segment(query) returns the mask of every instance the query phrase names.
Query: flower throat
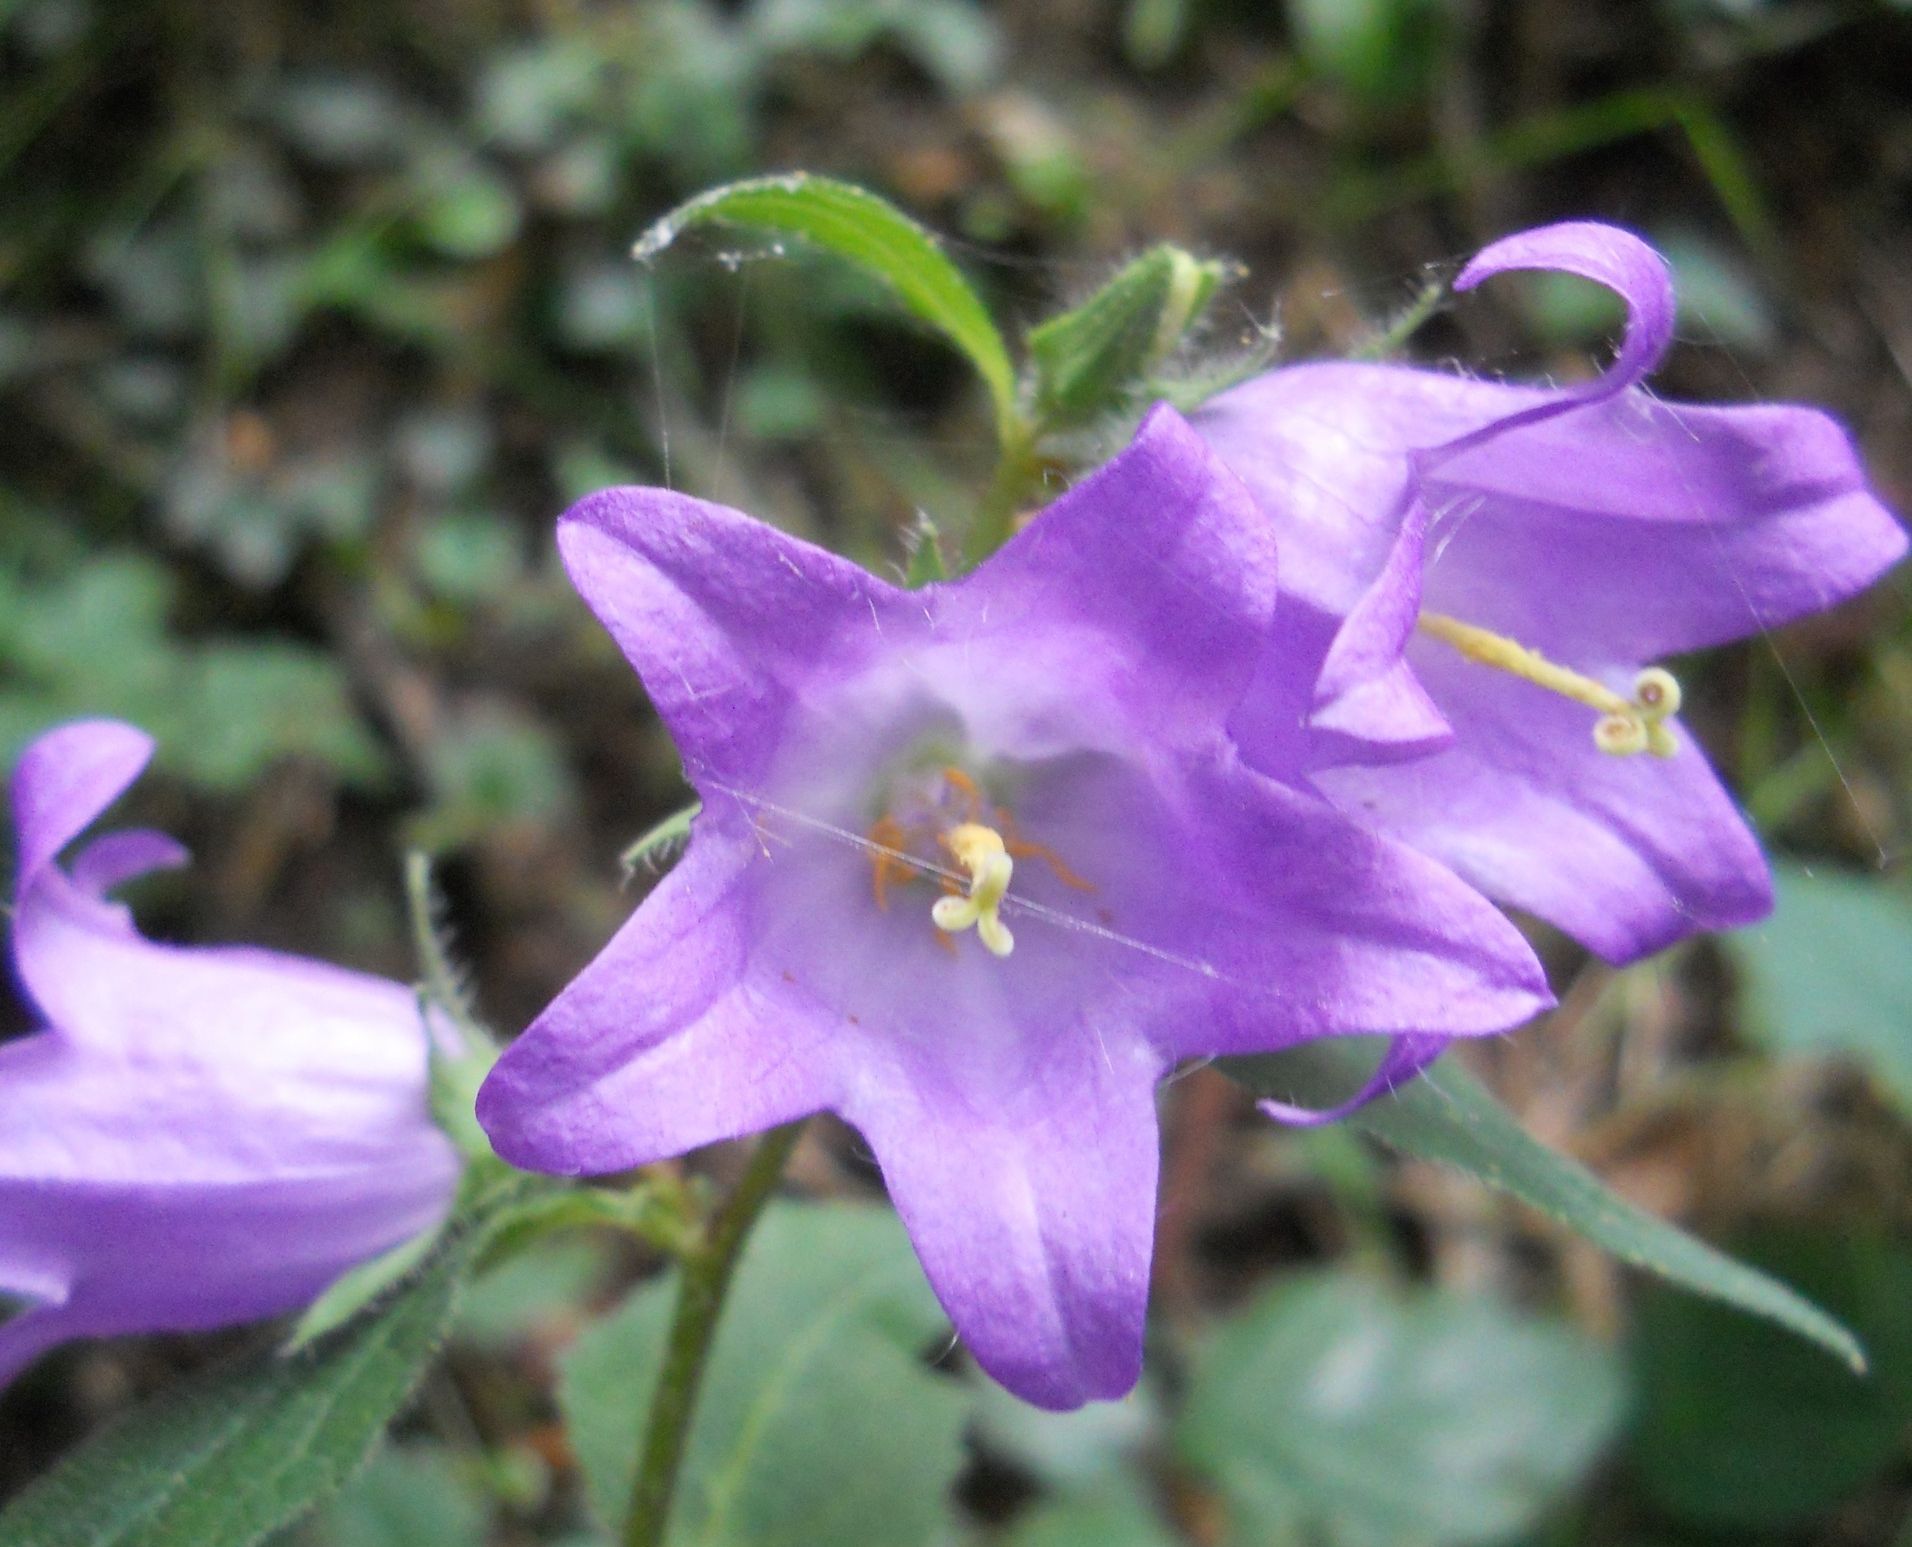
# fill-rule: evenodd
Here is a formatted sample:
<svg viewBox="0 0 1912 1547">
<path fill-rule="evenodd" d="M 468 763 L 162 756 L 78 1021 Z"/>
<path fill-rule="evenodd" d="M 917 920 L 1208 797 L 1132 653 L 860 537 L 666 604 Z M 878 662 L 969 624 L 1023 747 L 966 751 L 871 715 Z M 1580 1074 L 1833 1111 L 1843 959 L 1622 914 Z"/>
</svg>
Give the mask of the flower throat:
<svg viewBox="0 0 1912 1547">
<path fill-rule="evenodd" d="M 974 928 L 985 949 L 1000 959 L 1014 951 L 1015 937 L 999 915 L 1020 858 L 1039 858 L 1062 884 L 1081 891 L 1094 889 L 1046 846 L 1021 838 L 1007 806 L 989 806 L 978 783 L 960 768 L 945 765 L 927 779 L 912 780 L 870 828 L 873 897 L 880 910 L 888 911 L 891 886 L 934 877 L 944 892 L 932 905 L 930 915 L 945 944 L 954 950 L 956 937 Z M 966 882 L 938 862 L 946 855 L 968 876 Z"/>
</svg>

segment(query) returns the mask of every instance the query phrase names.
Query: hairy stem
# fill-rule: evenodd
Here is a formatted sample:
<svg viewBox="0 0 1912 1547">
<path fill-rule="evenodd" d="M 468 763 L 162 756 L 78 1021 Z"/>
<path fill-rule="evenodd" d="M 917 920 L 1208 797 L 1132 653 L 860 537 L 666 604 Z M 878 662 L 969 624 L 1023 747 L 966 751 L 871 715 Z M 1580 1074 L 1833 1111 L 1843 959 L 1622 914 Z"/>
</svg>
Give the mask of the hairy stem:
<svg viewBox="0 0 1912 1547">
<path fill-rule="evenodd" d="M 1042 467 L 1035 448 L 1035 433 L 1026 427 L 1005 434 L 993 479 L 976 513 L 964 547 L 965 567 L 974 567 L 1003 545 L 1014 532 L 1015 518 L 1039 489 Z"/>
<path fill-rule="evenodd" d="M 804 1125 L 801 1120 L 771 1131 L 759 1141 L 734 1189 L 720 1203 L 693 1248 L 683 1253 L 673 1318 L 639 1453 L 637 1474 L 622 1537 L 624 1547 L 658 1547 L 662 1543 L 705 1364 L 735 1266 L 747 1236 L 775 1187 Z"/>
</svg>

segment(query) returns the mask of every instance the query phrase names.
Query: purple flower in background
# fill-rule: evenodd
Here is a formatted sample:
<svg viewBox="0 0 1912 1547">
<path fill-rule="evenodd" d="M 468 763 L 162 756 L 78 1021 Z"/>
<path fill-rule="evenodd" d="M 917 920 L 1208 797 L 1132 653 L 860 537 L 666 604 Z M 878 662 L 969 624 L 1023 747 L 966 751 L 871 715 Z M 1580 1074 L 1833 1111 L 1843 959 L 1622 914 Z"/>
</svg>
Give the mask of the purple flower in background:
<svg viewBox="0 0 1912 1547">
<path fill-rule="evenodd" d="M 504 1055 L 479 1096 L 478 1115 L 501 1155 L 523 1167 L 561 1173 L 617 1171 L 827 1108 L 862 1130 L 941 1301 L 985 1370 L 1026 1399 L 1057 1409 L 1123 1393 L 1138 1376 L 1158 1169 L 1154 1085 L 1177 1059 L 1281 1048 L 1326 1034 L 1383 1033 L 1396 1039 L 1373 1088 L 1413 1073 L 1450 1037 L 1505 1029 L 1548 1003 L 1539 968 L 1513 927 L 1443 868 L 1346 820 L 1316 796 L 1245 769 L 1221 726 L 1248 683 L 1275 605 L 1272 537 L 1246 494 L 1172 412 L 1159 410 L 1129 448 L 962 581 L 907 592 L 737 512 L 660 490 L 618 489 L 585 500 L 560 523 L 559 544 L 572 580 L 639 672 L 704 803 L 687 854 L 604 950 Z"/>
<path fill-rule="evenodd" d="M 1903 554 L 1906 535 L 1870 492 L 1847 435 L 1822 412 L 1793 406 L 1701 407 L 1664 402 L 1639 387 L 1672 338 L 1673 294 L 1664 261 L 1636 236 L 1609 226 L 1570 222 L 1510 237 L 1483 250 L 1456 280 L 1461 291 L 1511 269 L 1563 270 L 1612 287 L 1629 309 L 1624 344 L 1604 377 L 1571 387 L 1509 386 L 1395 366 L 1333 363 L 1280 368 L 1215 398 L 1194 419 L 1198 431 L 1252 490 L 1280 542 L 1289 644 L 1326 658 L 1320 689 L 1307 696 L 1282 683 L 1257 683 L 1234 726 L 1251 764 L 1289 766 L 1325 745 L 1349 761 L 1351 735 L 1366 763 L 1317 772 L 1315 784 L 1344 811 L 1441 859 L 1493 897 L 1543 916 L 1612 961 L 1632 960 L 1695 930 L 1746 924 L 1770 908 L 1770 879 L 1756 840 L 1677 719 L 1679 686 L 1659 665 L 1666 657 L 1744 637 L 1834 604 L 1868 585 Z"/>
<path fill-rule="evenodd" d="M 96 838 L 62 871 L 55 859 L 136 777 L 151 755 L 152 740 L 129 724 L 90 720 L 49 731 L 24 752 L 12 778 L 18 865 L 11 936 L 20 981 L 46 1028 L 0 1048 L 0 1288 L 34 1303 L 0 1328 L 0 1385 L 45 1349 L 73 1337 L 210 1328 L 301 1307 L 346 1270 L 436 1225 L 450 1205 L 460 1163 L 427 1113 L 427 1038 L 415 994 L 400 984 L 265 950 L 173 947 L 145 940 L 107 891 L 132 877 L 185 859 L 170 837 L 144 829 Z"/>
</svg>

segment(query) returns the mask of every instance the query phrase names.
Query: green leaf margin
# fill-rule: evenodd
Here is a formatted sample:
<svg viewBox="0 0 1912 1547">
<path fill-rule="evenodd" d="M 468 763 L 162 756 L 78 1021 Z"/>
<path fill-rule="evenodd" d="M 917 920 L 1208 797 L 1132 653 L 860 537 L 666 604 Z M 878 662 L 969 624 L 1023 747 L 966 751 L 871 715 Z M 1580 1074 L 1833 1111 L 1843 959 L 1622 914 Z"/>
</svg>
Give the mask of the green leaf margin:
<svg viewBox="0 0 1912 1547">
<path fill-rule="evenodd" d="M 1857 1375 L 1867 1371 L 1866 1355 L 1856 1337 L 1841 1323 L 1785 1284 L 1729 1256 L 1618 1196 L 1585 1167 L 1533 1139 L 1476 1079 L 1451 1058 L 1346 1119 L 1351 1125 L 1403 1154 L 1455 1167 L 1528 1204 L 1591 1240 L 1622 1260 L 1682 1287 L 1782 1325 L 1838 1357 Z M 1324 1109 L 1343 1099 L 1364 1080 L 1375 1062 L 1371 1039 L 1325 1038 L 1279 1054 L 1223 1060 L 1220 1067 L 1261 1095 Z"/>
<path fill-rule="evenodd" d="M 859 267 L 891 288 L 908 311 L 941 333 L 973 363 L 991 395 L 999 433 L 1007 438 L 1016 422 L 1016 375 L 1005 342 L 984 305 L 932 235 L 880 197 L 854 185 L 808 173 L 799 172 L 744 180 L 720 186 L 683 203 L 652 224 L 635 244 L 634 257 L 649 264 L 692 226 L 715 222 L 745 226 L 802 239 Z"/>
</svg>

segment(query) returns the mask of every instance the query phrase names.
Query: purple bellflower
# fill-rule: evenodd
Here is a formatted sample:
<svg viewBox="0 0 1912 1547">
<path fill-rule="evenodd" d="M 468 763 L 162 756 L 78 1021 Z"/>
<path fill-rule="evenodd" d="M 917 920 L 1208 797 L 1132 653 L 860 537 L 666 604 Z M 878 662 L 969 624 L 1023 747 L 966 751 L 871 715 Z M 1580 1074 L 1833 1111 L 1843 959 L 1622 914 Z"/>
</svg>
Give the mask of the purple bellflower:
<svg viewBox="0 0 1912 1547">
<path fill-rule="evenodd" d="M 530 1169 L 567 1173 L 619 1170 L 828 1109 L 865 1135 L 940 1300 L 983 1368 L 1025 1399 L 1059 1410 L 1126 1392 L 1138 1378 L 1157 1181 L 1156 1082 L 1182 1058 L 1277 1049 L 1324 1035 L 1379 1032 L 1395 1039 L 1374 1088 L 1419 1069 L 1449 1037 L 1506 1029 L 1549 1003 L 1539 967 L 1512 926 L 1446 869 L 1345 819 L 1313 793 L 1246 769 L 1222 727 L 1251 677 L 1275 608 L 1273 537 L 1245 491 L 1171 410 L 1157 410 L 1126 450 L 962 580 L 908 592 L 740 513 L 658 489 L 617 489 L 586 499 L 561 520 L 558 542 L 571 579 L 638 671 L 703 802 L 687 852 L 602 953 L 504 1054 L 480 1094 L 477 1112 L 501 1156 Z"/>
<path fill-rule="evenodd" d="M 1250 764 L 1288 766 L 1326 749 L 1342 764 L 1316 773 L 1315 785 L 1345 812 L 1442 860 L 1491 896 L 1544 917 L 1612 961 L 1633 960 L 1693 931 L 1746 924 L 1770 909 L 1770 877 L 1756 840 L 1677 718 L 1679 688 L 1664 659 L 1753 634 L 1838 602 L 1868 585 L 1905 552 L 1905 533 L 1871 493 L 1846 434 L 1822 412 L 1795 406 L 1702 407 L 1664 402 L 1640 387 L 1673 336 L 1674 296 L 1665 262 L 1635 235 L 1603 224 L 1565 223 L 1512 236 L 1481 251 L 1455 281 L 1461 291 L 1508 270 L 1563 270 L 1611 287 L 1629 314 L 1618 357 L 1599 379 L 1566 387 L 1509 386 L 1385 364 L 1328 363 L 1279 368 L 1211 400 L 1192 422 L 1256 496 L 1280 543 L 1286 644 L 1326 662 L 1312 694 L 1296 694 L 1296 678 L 1258 682 L 1233 725 Z"/>
<path fill-rule="evenodd" d="M 94 839 L 62 870 L 56 858 L 137 776 L 153 750 L 148 736 L 124 723 L 90 720 L 47 732 L 22 754 L 11 785 L 18 857 L 11 939 L 19 978 L 45 1029 L 0 1045 L 0 1287 L 32 1304 L 0 1328 L 0 1386 L 46 1348 L 75 1337 L 212 1328 L 305 1305 L 344 1271 L 434 1226 L 450 1206 L 460 1162 L 428 1114 L 426 1033 L 416 996 L 401 984 L 266 950 L 170 946 L 146 940 L 107 891 L 144 872 L 184 862 L 184 851 L 164 833 L 135 829 Z"/>
</svg>

